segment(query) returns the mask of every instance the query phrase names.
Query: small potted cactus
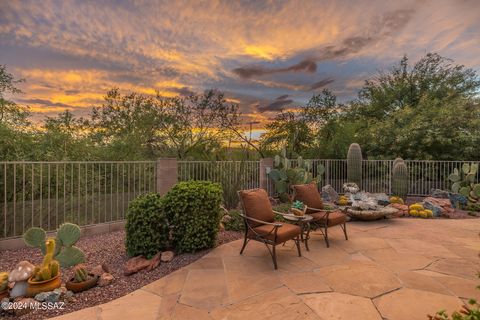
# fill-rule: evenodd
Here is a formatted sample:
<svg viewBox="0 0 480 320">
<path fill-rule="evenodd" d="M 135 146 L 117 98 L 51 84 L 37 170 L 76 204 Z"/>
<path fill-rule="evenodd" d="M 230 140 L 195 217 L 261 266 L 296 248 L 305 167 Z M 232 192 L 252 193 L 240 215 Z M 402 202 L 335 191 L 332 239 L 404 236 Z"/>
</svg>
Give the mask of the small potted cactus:
<svg viewBox="0 0 480 320">
<path fill-rule="evenodd" d="M 66 283 L 66 288 L 71 291 L 75 293 L 87 290 L 93 287 L 97 284 L 99 277 L 96 275 L 87 272 L 86 268 L 82 265 L 78 265 L 74 267 L 73 273 L 73 277 Z"/>
<path fill-rule="evenodd" d="M 45 241 L 45 255 L 43 261 L 41 265 L 35 267 L 33 275 L 28 279 L 27 296 L 32 297 L 39 293 L 43 292 L 52 291 L 57 288 L 61 287 L 60 266 L 59 262 L 53 259 L 55 248 L 55 239 L 50 238 Z"/>
<path fill-rule="evenodd" d="M 291 208 L 290 210 L 294 215 L 299 216 L 304 216 L 307 208 L 306 207 L 303 203 L 303 202 L 297 200 L 293 203 Z"/>
<path fill-rule="evenodd" d="M 0 272 L 0 300 L 4 298 L 8 297 L 8 273 L 6 272 Z"/>
</svg>

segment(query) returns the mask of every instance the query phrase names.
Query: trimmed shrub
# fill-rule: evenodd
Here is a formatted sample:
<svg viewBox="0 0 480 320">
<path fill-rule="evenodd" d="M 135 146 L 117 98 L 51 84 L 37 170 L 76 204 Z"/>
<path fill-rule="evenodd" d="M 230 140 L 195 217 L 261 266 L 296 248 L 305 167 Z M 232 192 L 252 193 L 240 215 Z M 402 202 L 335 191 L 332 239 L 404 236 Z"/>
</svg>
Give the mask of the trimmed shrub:
<svg viewBox="0 0 480 320">
<path fill-rule="evenodd" d="M 187 181 L 176 184 L 164 197 L 163 200 L 164 210 L 167 214 L 172 226 L 172 235 L 175 248 L 180 252 L 194 252 L 198 250 L 214 247 L 220 223 L 221 215 L 220 206 L 222 202 L 222 189 L 219 184 L 206 181 Z"/>
<path fill-rule="evenodd" d="M 226 220 L 224 223 L 225 230 L 230 231 L 244 231 L 245 229 L 244 219 L 240 216 L 241 212 L 242 211 L 236 210 L 231 210 L 227 213 L 230 217 L 230 219 Z"/>
<path fill-rule="evenodd" d="M 149 259 L 153 257 L 157 252 L 164 249 L 168 246 L 169 234 L 169 227 L 167 217 L 162 207 L 162 200 L 160 195 L 156 193 L 147 193 L 139 196 L 129 203 L 126 218 L 126 236 L 125 245 L 128 256 L 135 256 L 142 255 Z"/>
</svg>

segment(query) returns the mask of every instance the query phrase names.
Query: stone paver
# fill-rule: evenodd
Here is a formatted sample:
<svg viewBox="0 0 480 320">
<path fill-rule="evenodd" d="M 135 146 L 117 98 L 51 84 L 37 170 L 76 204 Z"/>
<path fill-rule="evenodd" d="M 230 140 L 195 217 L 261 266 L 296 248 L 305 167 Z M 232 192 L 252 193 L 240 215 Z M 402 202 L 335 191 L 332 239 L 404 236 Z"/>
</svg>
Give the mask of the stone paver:
<svg viewBox="0 0 480 320">
<path fill-rule="evenodd" d="M 330 320 L 368 319 L 369 320 L 382 320 L 382 318 L 378 312 L 370 299 L 341 293 L 331 292 L 333 293 L 310 294 L 302 295 L 302 299 L 321 319 Z"/>
<path fill-rule="evenodd" d="M 393 273 L 374 264 L 370 263 L 351 263 L 339 266 L 338 265 L 326 267 L 319 270 L 319 273 L 334 290 L 334 291 L 339 292 L 372 298 L 401 287 L 401 283 L 395 276 Z"/>
<path fill-rule="evenodd" d="M 203 309 L 211 309 L 226 302 L 227 300 L 227 289 L 224 275 L 222 271 L 214 270 L 203 270 L 193 269 L 195 270 L 190 270 L 183 289 L 179 302 L 183 304 Z"/>
<path fill-rule="evenodd" d="M 146 320 L 153 319 L 157 319 L 158 313 L 160 309 L 162 298 L 158 296 L 142 290 L 137 290 L 131 294 L 112 301 L 103 306 L 100 315 L 102 320 L 131 319 L 135 318 L 137 315 L 137 308 L 131 306 L 140 306 L 142 309 L 142 319 Z"/>
<path fill-rule="evenodd" d="M 322 235 L 313 232 L 308 253 L 302 244 L 302 257 L 298 257 L 295 246 L 290 241 L 277 249 L 279 269 L 274 271 L 270 255 L 262 243 L 250 241 L 244 254 L 240 257 L 241 239 L 216 248 L 199 260 L 132 293 L 107 303 L 57 317 L 62 320 L 98 319 L 209 319 L 292 319 L 381 320 L 426 319 L 426 315 L 445 309 L 449 311 L 457 310 L 467 298 L 480 298 L 480 291 L 475 288 L 480 282 L 476 276 L 480 260 L 478 256 L 480 220 L 447 220 L 393 219 L 348 224 L 349 240 L 345 241 L 340 228 L 334 228 L 331 233 L 331 248 L 326 248 Z"/>
<path fill-rule="evenodd" d="M 454 311 L 460 309 L 462 305 L 462 301 L 456 297 L 418 290 L 412 289 L 406 289 L 404 288 L 399 290 L 375 299 L 374 302 L 383 317 L 390 320 L 425 320 L 427 314 L 433 315 L 440 310 L 446 310 L 449 314 Z"/>
<path fill-rule="evenodd" d="M 430 265 L 427 269 L 433 271 L 450 275 L 454 275 L 456 276 L 474 279 L 476 278 L 476 275 L 479 270 L 479 264 L 467 259 L 443 259 L 436 261 Z"/>
</svg>

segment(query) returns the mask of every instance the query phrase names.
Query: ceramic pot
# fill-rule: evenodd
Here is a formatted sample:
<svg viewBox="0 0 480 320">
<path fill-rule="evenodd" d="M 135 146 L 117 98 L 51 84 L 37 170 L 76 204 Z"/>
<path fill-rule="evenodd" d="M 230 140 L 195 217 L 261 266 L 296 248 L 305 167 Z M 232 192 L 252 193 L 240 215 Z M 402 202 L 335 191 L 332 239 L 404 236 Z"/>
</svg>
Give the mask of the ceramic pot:
<svg viewBox="0 0 480 320">
<path fill-rule="evenodd" d="M 38 281 L 40 282 L 34 281 L 33 275 L 32 277 L 28 279 L 27 296 L 28 297 L 33 297 L 37 294 L 43 292 L 53 291 L 55 289 L 60 287 L 61 285 L 61 281 L 60 272 L 58 275 L 51 279 L 43 281 Z"/>
<path fill-rule="evenodd" d="M 75 293 L 81 292 L 89 289 L 97 285 L 99 278 L 99 276 L 91 274 L 89 274 L 90 278 L 88 280 L 81 282 L 75 282 L 73 277 L 66 284 L 66 288 L 71 291 Z"/>
</svg>

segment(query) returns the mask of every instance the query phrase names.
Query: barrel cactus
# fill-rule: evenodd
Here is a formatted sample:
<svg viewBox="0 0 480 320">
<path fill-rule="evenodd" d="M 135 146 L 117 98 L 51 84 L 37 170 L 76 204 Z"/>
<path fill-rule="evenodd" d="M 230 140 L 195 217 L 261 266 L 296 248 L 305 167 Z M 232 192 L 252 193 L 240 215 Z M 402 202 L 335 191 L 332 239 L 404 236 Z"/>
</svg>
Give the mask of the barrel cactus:
<svg viewBox="0 0 480 320">
<path fill-rule="evenodd" d="M 399 198 L 405 199 L 408 193 L 409 185 L 409 179 L 408 170 L 406 165 L 403 161 L 398 161 L 393 168 L 392 175 L 392 193 L 396 196 L 401 197 Z"/>
<path fill-rule="evenodd" d="M 74 268 L 74 281 L 78 283 L 81 282 L 87 281 L 89 279 L 89 275 L 87 271 L 83 265 L 79 265 Z"/>
<path fill-rule="evenodd" d="M 361 150 L 360 145 L 356 143 L 352 143 L 349 148 L 347 156 L 347 178 L 348 182 L 353 182 L 360 186 L 362 178 L 362 154 Z"/>
</svg>

